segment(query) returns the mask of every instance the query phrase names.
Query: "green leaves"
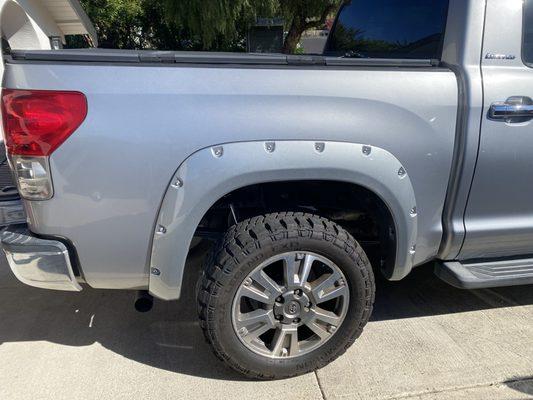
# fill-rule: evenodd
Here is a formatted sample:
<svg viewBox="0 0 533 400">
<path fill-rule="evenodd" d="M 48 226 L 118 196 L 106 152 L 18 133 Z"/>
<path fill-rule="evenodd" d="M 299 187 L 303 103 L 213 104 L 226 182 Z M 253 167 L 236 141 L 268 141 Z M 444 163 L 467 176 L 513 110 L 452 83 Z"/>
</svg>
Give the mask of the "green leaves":
<svg viewBox="0 0 533 400">
<path fill-rule="evenodd" d="M 164 0 L 168 20 L 178 24 L 190 32 L 193 37 L 201 42 L 204 48 L 208 50 L 219 45 L 223 46 L 244 36 L 248 27 L 253 23 L 258 15 L 267 16 L 273 15 L 278 7 L 278 1 L 273 0 Z"/>
<path fill-rule="evenodd" d="M 111 47 L 111 45 L 120 48 L 140 48 L 143 44 L 142 35 L 138 35 L 137 29 L 141 24 L 141 19 L 143 11 L 142 5 L 143 0 L 81 0 L 82 5 L 93 22 L 97 31 L 101 44 L 105 47 Z"/>
</svg>

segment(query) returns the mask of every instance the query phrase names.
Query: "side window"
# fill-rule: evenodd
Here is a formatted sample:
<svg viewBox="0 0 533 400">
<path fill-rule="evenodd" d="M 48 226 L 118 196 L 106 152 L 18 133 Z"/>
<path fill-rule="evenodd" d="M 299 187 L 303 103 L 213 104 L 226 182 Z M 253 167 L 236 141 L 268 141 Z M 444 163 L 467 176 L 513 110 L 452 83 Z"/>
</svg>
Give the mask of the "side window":
<svg viewBox="0 0 533 400">
<path fill-rule="evenodd" d="M 523 58 L 525 63 L 533 66 L 533 0 L 526 0 L 524 3 L 524 18 L 523 25 L 524 23 L 523 44 Z"/>
<path fill-rule="evenodd" d="M 326 47 L 325 54 L 329 56 L 355 58 L 419 59 L 440 59 L 442 51 L 442 46 L 448 10 L 448 0 L 352 0 L 342 8 L 337 18 Z"/>
</svg>

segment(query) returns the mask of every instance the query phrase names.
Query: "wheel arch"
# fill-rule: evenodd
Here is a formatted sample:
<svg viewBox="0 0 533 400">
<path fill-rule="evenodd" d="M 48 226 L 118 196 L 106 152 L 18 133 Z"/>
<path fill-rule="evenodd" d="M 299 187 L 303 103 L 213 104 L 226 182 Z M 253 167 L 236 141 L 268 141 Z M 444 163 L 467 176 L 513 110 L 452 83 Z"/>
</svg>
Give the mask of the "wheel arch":
<svg viewBox="0 0 533 400">
<path fill-rule="evenodd" d="M 150 263 L 149 291 L 155 296 L 167 300 L 179 298 L 189 248 L 195 232 L 202 219 L 215 203 L 233 191 L 252 185 L 273 182 L 284 182 L 309 180 L 342 182 L 363 187 L 378 196 L 387 207 L 393 220 L 396 234 L 396 253 L 394 263 L 386 278 L 397 280 L 406 276 L 412 268 L 416 244 L 417 226 L 416 203 L 414 191 L 406 169 L 391 153 L 379 147 L 343 142 L 280 141 L 276 142 L 247 142 L 229 143 L 202 149 L 193 154 L 182 163 L 172 177 L 162 201 L 153 235 Z"/>
</svg>

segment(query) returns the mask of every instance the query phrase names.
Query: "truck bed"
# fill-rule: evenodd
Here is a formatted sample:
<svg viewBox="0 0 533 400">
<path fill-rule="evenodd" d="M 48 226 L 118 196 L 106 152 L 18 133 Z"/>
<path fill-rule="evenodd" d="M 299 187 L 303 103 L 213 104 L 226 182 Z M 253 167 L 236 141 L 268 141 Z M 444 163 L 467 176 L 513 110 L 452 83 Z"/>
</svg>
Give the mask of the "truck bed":
<svg viewBox="0 0 533 400">
<path fill-rule="evenodd" d="M 50 200 L 29 202 L 31 232 L 68 239 L 76 250 L 80 268 L 88 284 L 94 287 L 123 289 L 146 288 L 148 284 L 152 236 L 164 194 L 176 170 L 198 151 L 222 144 L 255 143 L 274 141 L 350 143 L 376 146 L 395 156 L 406 169 L 412 182 L 417 200 L 424 204 L 417 214 L 418 242 L 413 262 L 418 265 L 436 256 L 442 237 L 442 213 L 453 155 L 459 92 L 456 74 L 430 60 L 380 60 L 282 55 L 96 50 L 16 51 L 6 58 L 5 88 L 76 91 L 86 94 L 89 112 L 82 125 L 50 157 L 51 174 L 54 184 L 54 197 Z M 209 178 L 199 172 L 192 185 L 206 187 Z M 185 257 L 191 238 L 183 239 L 181 255 Z M 180 228 L 185 232 L 194 231 L 195 225 Z M 243 164 L 257 162 L 252 158 Z M 208 199 L 213 205 L 218 198 Z"/>
</svg>

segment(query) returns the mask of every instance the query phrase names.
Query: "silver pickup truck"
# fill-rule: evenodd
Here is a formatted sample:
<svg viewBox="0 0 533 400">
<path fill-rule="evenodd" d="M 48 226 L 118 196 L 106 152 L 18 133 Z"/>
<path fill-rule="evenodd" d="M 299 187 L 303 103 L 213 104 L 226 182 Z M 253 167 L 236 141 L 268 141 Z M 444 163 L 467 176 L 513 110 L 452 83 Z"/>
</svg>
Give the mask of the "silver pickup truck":
<svg viewBox="0 0 533 400">
<path fill-rule="evenodd" d="M 27 224 L 6 227 L 1 241 L 12 271 L 23 283 L 42 288 L 78 291 L 85 287 L 140 291 L 138 308 L 150 308 L 152 296 L 164 300 L 179 300 L 192 246 L 201 238 L 213 241 L 197 290 L 200 325 L 218 357 L 242 374 L 263 379 L 288 377 L 320 368 L 342 354 L 361 333 L 372 312 L 377 272 L 390 280 L 402 280 L 415 267 L 435 268 L 436 275 L 454 286 L 469 289 L 533 283 L 533 0 L 438 0 L 372 1 L 352 0 L 340 9 L 322 55 L 249 54 L 99 50 L 14 51 L 5 58 L 2 105 L 5 142 L 14 178 L 24 203 Z"/>
</svg>

